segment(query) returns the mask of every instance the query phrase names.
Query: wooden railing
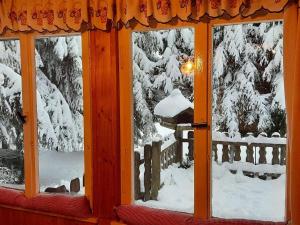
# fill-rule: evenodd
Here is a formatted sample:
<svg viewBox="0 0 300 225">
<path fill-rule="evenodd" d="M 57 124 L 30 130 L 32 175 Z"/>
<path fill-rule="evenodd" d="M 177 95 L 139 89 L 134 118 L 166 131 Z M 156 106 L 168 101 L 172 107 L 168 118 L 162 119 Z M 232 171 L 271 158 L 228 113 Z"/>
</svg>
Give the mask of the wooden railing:
<svg viewBox="0 0 300 225">
<path fill-rule="evenodd" d="M 172 141 L 168 144 L 162 147 L 162 141 L 154 141 L 151 146 L 150 144 L 144 146 L 144 159 L 141 159 L 140 152 L 135 152 L 134 163 L 134 175 L 135 199 L 143 199 L 144 201 L 153 200 L 157 200 L 158 194 L 160 187 L 160 175 L 161 169 L 166 169 L 170 165 L 174 163 L 178 163 L 181 157 L 178 153 L 178 143 L 175 139 L 172 143 Z M 140 165 L 144 164 L 144 192 L 141 191 L 140 170 Z"/>
<path fill-rule="evenodd" d="M 0 154 L 0 172 L 2 175 L 2 179 L 7 182 L 11 184 L 12 183 L 22 183 L 24 179 L 24 159 L 23 152 L 15 150 L 9 149 L 9 146 L 5 144 L 1 143 Z"/>
<path fill-rule="evenodd" d="M 264 135 L 257 137 L 250 136 L 245 138 L 238 138 L 240 139 L 225 137 L 219 137 L 216 134 L 215 140 L 212 141 L 212 146 L 213 160 L 219 164 L 224 164 L 231 172 L 235 173 L 238 169 L 242 170 L 245 175 L 252 177 L 259 177 L 265 179 L 268 177 L 275 178 L 279 177 L 281 174 L 285 173 L 286 157 L 286 138 L 280 136 L 276 133 L 272 135 L 272 139 L 267 137 Z M 267 148 L 269 148 L 268 150 L 272 152 L 272 159 L 267 162 Z M 241 153 L 243 148 L 246 152 L 246 157 L 242 162 Z M 222 148 L 221 153 L 221 159 L 219 159 L 218 154 L 218 147 Z"/>
<path fill-rule="evenodd" d="M 252 136 L 244 138 L 230 138 L 223 134 L 213 135 L 212 150 L 213 160 L 219 164 L 223 164 L 227 169 L 234 173 L 241 168 L 245 175 L 252 177 L 257 176 L 264 179 L 270 176 L 275 179 L 285 172 L 286 156 L 286 138 L 279 137 L 277 133 L 272 135 L 272 139 L 271 139 L 262 135 L 256 138 Z M 141 199 L 145 201 L 157 199 L 159 190 L 161 185 L 160 180 L 160 175 L 161 169 L 166 169 L 174 163 L 181 163 L 183 158 L 182 149 L 183 142 L 189 142 L 188 148 L 189 150 L 188 158 L 193 161 L 194 143 L 194 132 L 189 130 L 187 138 L 183 138 L 181 133 L 175 135 L 175 139 L 166 141 L 162 146 L 162 141 L 154 141 L 151 146 L 150 144 L 144 146 L 144 156 L 142 160 L 139 152 L 135 152 L 134 168 L 135 198 L 136 200 Z M 141 190 L 140 171 L 140 166 L 144 163 L 144 178 L 143 182 L 144 190 Z M 272 148 L 272 158 L 271 162 L 267 162 L 267 149 L 268 147 Z M 242 160 L 241 153 L 244 148 L 246 152 L 246 158 Z M 218 148 L 221 148 L 221 158 L 218 157 Z"/>
</svg>

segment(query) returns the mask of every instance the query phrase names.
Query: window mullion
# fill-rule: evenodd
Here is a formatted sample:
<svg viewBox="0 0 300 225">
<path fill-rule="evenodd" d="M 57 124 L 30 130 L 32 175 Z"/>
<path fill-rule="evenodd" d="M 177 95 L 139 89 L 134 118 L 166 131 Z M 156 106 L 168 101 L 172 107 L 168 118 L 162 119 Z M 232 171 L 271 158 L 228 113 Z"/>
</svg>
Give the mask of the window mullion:
<svg viewBox="0 0 300 225">
<path fill-rule="evenodd" d="M 22 83 L 23 105 L 23 113 L 26 118 L 26 122 L 24 125 L 24 156 L 25 178 L 25 195 L 28 197 L 33 197 L 37 194 L 39 189 L 38 176 L 38 157 L 37 134 L 37 123 L 36 100 L 36 83 L 35 74 L 34 45 L 34 39 L 32 34 L 20 34 L 21 56 L 22 77 L 23 81 Z"/>
<path fill-rule="evenodd" d="M 82 61 L 83 71 L 82 69 L 83 77 L 83 96 L 84 118 L 84 156 L 85 190 L 85 194 L 88 199 L 90 203 L 91 209 L 93 204 L 92 193 L 92 173 L 93 169 L 92 156 L 92 130 L 91 111 L 92 113 L 91 104 L 91 87 L 90 64 L 90 32 L 88 31 L 81 34 L 82 36 Z"/>
<path fill-rule="evenodd" d="M 195 206 L 194 213 L 196 218 L 204 219 L 208 219 L 210 215 L 210 191 L 209 166 L 209 162 L 208 133 L 209 129 L 203 129 L 199 130 L 195 129 L 194 149 L 194 158 L 195 162 L 194 177 L 195 181 L 194 185 L 195 196 L 194 200 L 195 202 Z M 207 53 L 208 45 L 208 29 L 207 24 L 201 23 L 196 26 L 195 39 L 195 61 L 196 65 L 195 74 L 194 92 L 195 98 L 195 106 L 194 121 L 197 123 L 208 123 L 208 111 L 207 113 L 208 105 L 207 99 L 208 93 L 207 87 L 208 67 Z"/>
</svg>

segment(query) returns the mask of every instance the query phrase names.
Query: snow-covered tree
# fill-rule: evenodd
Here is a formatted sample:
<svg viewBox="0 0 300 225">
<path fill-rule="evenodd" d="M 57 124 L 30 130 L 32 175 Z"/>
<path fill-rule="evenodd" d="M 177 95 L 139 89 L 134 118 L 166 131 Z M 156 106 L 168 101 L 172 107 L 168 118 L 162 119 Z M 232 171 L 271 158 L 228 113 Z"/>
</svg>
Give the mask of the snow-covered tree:
<svg viewBox="0 0 300 225">
<path fill-rule="evenodd" d="M 232 137 L 239 134 L 245 135 L 248 132 L 258 133 L 263 131 L 268 133 L 277 132 L 285 133 L 285 108 L 284 99 L 277 96 L 284 96 L 283 87 L 283 29 L 282 22 L 270 22 L 268 23 L 231 25 L 229 26 L 219 26 L 214 29 L 214 46 L 213 69 L 213 128 L 223 132 L 227 130 Z M 281 125 L 278 125 L 278 114 L 280 114 Z"/>
<path fill-rule="evenodd" d="M 175 88 L 179 88 L 182 92 L 189 100 L 193 101 L 193 76 L 186 76 L 181 73 L 180 68 L 182 58 L 193 58 L 194 50 L 194 29 L 185 28 L 183 29 L 178 29 L 142 32 L 136 32 L 132 34 L 133 56 L 133 86 L 134 108 L 134 138 L 135 144 L 141 145 L 150 141 L 152 137 L 156 132 L 154 123 L 157 119 L 154 115 L 154 108 L 156 104 L 171 93 Z"/>
<path fill-rule="evenodd" d="M 60 151 L 78 151 L 83 150 L 83 96 L 81 42 L 80 36 L 69 36 L 65 37 L 55 37 L 38 39 L 36 42 L 36 56 L 38 67 L 37 72 L 38 102 L 38 116 L 42 118 L 39 120 L 39 142 L 43 149 L 54 149 Z"/>
</svg>

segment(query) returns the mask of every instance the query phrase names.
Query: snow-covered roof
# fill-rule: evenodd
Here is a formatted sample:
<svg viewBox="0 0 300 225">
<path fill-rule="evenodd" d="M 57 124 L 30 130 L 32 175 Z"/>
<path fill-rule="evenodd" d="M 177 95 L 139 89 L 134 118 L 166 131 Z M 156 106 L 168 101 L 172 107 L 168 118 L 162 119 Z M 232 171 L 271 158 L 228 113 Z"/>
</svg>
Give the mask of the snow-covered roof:
<svg viewBox="0 0 300 225">
<path fill-rule="evenodd" d="M 177 115 L 185 110 L 189 108 L 193 108 L 193 104 L 187 99 L 184 97 L 179 89 L 174 89 L 169 96 L 165 98 L 158 103 L 154 109 L 154 113 L 155 115 L 167 118 L 171 118 Z"/>
</svg>

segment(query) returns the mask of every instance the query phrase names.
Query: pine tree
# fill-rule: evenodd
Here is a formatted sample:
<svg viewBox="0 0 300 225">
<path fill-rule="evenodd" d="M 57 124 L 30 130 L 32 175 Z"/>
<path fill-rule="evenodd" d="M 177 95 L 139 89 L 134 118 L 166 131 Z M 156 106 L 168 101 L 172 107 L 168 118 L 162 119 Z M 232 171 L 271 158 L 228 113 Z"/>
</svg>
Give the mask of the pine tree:
<svg viewBox="0 0 300 225">
<path fill-rule="evenodd" d="M 194 50 L 194 33 L 193 29 L 177 29 L 156 31 L 144 32 L 135 32 L 132 37 L 133 51 L 133 85 L 134 107 L 134 141 L 136 145 L 142 145 L 150 141 L 156 133 L 154 122 L 158 120 L 154 115 L 153 111 L 156 104 L 171 93 L 174 88 L 179 88 L 190 101 L 193 101 L 193 76 L 183 76 L 180 70 L 181 62 L 181 58 L 193 58 Z"/>
<path fill-rule="evenodd" d="M 249 132 L 257 133 L 265 131 L 274 132 L 279 130 L 270 129 L 278 119 L 272 111 L 277 111 L 280 115 L 285 106 L 282 102 L 278 102 L 275 97 L 278 93 L 283 94 L 283 91 L 278 89 L 278 82 L 275 81 L 283 77 L 282 37 L 283 35 L 281 22 L 275 22 L 273 23 L 245 24 L 215 27 L 214 32 L 214 47 L 213 70 L 213 128 L 222 132 L 227 131 L 231 136 L 240 135 L 244 135 Z"/>
</svg>

